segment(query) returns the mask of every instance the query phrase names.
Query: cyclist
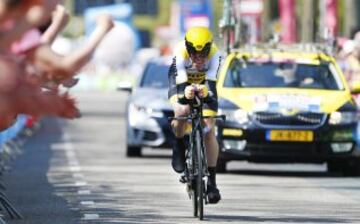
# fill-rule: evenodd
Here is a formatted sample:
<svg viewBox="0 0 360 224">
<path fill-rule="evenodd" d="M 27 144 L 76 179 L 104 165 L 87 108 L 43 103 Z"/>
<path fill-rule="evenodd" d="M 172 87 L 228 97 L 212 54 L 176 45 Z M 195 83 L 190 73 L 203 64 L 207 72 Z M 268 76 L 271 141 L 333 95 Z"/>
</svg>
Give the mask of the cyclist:
<svg viewBox="0 0 360 224">
<path fill-rule="evenodd" d="M 212 34 L 208 28 L 204 27 L 193 27 L 188 30 L 185 35 L 185 40 L 181 42 L 175 50 L 175 54 L 173 59 L 173 63 L 169 71 L 169 99 L 174 111 L 175 116 L 187 116 L 190 112 L 189 101 L 194 98 L 196 89 L 199 96 L 204 99 L 203 116 L 216 116 L 218 107 L 216 85 L 217 79 L 217 73 L 219 69 L 221 60 L 221 55 L 217 47 L 213 42 Z M 219 148 L 214 129 L 215 119 L 209 118 L 204 120 L 205 125 L 204 140 L 207 152 L 208 168 L 210 176 L 208 181 L 207 192 L 209 203 L 216 203 L 222 198 L 216 184 L 216 165 L 218 157 Z M 173 169 L 178 173 L 182 173 L 185 168 L 185 151 L 186 147 L 184 139 L 186 126 L 186 121 L 180 120 L 173 120 L 171 124 L 175 134 L 176 139 L 173 146 L 172 163 Z"/>
</svg>

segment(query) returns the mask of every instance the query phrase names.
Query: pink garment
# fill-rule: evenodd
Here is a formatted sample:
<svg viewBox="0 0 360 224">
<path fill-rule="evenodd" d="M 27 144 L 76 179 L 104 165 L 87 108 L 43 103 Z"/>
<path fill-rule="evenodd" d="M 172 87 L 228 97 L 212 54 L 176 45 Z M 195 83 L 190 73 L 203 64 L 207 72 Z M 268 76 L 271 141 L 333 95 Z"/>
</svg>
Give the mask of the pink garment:
<svg viewBox="0 0 360 224">
<path fill-rule="evenodd" d="M 284 43 L 294 43 L 296 40 L 296 30 L 295 9 L 295 0 L 280 0 L 279 3 L 279 7 L 280 19 L 282 30 L 281 35 L 283 44 Z"/>
<path fill-rule="evenodd" d="M 332 37 L 335 37 L 337 33 L 338 24 L 337 9 L 337 0 L 327 0 L 326 3 L 326 16 L 325 20 L 326 26 L 329 30 Z"/>
<path fill-rule="evenodd" d="M 41 34 L 39 30 L 37 29 L 32 29 L 28 31 L 18 40 L 13 43 L 12 44 L 10 49 L 11 53 L 12 53 L 17 55 L 22 54 L 31 49 L 40 45 L 41 39 Z"/>
</svg>

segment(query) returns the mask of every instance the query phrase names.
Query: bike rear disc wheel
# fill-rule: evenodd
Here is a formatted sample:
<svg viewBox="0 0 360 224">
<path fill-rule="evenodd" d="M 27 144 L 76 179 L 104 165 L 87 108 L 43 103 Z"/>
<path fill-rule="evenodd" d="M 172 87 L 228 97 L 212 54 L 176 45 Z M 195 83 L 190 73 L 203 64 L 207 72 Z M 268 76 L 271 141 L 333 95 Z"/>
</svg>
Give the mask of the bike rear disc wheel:
<svg viewBox="0 0 360 224">
<path fill-rule="evenodd" d="M 194 144 L 191 144 L 190 147 L 190 151 L 192 154 L 191 157 L 191 169 L 188 170 L 188 175 L 192 177 L 190 177 L 188 178 L 189 184 L 188 182 L 193 208 L 193 216 L 196 217 L 198 216 L 198 196 L 196 184 L 196 179 L 192 178 L 194 177 L 194 175 L 196 164 L 196 155 L 193 154 L 195 153 L 192 153 L 194 151 Z"/>
<path fill-rule="evenodd" d="M 204 190 L 203 171 L 203 162 L 202 157 L 203 159 L 202 150 L 202 140 L 199 129 L 196 132 L 196 140 L 197 138 L 196 145 L 196 151 L 197 157 L 196 155 L 197 162 L 198 174 L 197 172 L 196 182 L 197 200 L 198 201 L 197 203 L 199 218 L 201 220 L 203 219 L 204 201 Z"/>
<path fill-rule="evenodd" d="M 190 191 L 192 191 L 192 195 L 193 209 L 193 213 L 194 217 L 197 217 L 198 215 L 198 197 L 196 184 L 193 184 L 195 185 L 191 187 L 194 188 Z"/>
</svg>

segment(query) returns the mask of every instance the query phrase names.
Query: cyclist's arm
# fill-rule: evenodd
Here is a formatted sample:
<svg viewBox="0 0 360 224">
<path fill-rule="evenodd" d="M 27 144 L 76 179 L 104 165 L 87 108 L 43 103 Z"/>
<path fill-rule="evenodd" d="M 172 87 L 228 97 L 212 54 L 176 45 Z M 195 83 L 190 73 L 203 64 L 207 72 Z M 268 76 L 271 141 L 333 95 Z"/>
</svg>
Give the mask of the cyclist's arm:
<svg viewBox="0 0 360 224">
<path fill-rule="evenodd" d="M 206 98 L 204 98 L 204 102 L 209 103 L 207 102 L 217 101 L 218 97 L 217 98 L 217 93 L 216 84 L 217 82 L 213 80 L 206 80 L 205 83 L 206 87 L 207 85 L 208 90 L 208 94 Z"/>
<path fill-rule="evenodd" d="M 168 75 L 169 83 L 169 90 L 168 95 L 169 99 L 170 99 L 175 96 L 176 96 L 177 102 L 179 102 L 181 104 L 187 104 L 188 102 L 186 98 L 185 99 L 185 94 L 184 94 L 186 86 L 187 86 L 187 82 L 178 83 L 181 78 L 179 80 L 179 70 L 177 69 L 178 67 L 177 65 L 179 64 L 176 56 L 173 58 L 173 62 L 171 66 L 170 67 Z M 181 71 L 180 69 L 180 73 L 181 75 Z M 181 77 L 184 78 L 184 76 Z"/>
<path fill-rule="evenodd" d="M 208 95 L 204 100 L 205 102 L 216 101 L 217 99 L 217 91 L 216 86 L 218 73 L 221 65 L 221 55 L 218 51 L 213 54 L 211 59 L 210 62 L 210 66 L 206 77 L 205 84 L 207 87 L 209 91 Z"/>
<path fill-rule="evenodd" d="M 185 89 L 188 84 L 188 82 L 187 84 L 188 79 L 184 64 L 185 62 L 183 58 L 179 58 L 179 59 L 176 64 L 177 64 L 178 72 L 176 78 L 176 82 L 177 92 L 178 102 L 181 104 L 188 104 L 189 102 L 187 98 L 185 96 Z"/>
<path fill-rule="evenodd" d="M 185 105 L 189 103 L 190 102 L 185 96 L 185 89 L 187 85 L 187 83 L 182 83 L 177 85 L 177 92 L 178 102 L 181 104 Z"/>
</svg>

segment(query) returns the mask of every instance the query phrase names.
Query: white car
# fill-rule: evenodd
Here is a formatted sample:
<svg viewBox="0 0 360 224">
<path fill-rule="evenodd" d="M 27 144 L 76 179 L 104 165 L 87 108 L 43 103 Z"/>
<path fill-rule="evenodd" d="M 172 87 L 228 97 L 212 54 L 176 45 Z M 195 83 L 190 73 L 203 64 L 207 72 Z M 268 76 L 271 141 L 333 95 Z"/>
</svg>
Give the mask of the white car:
<svg viewBox="0 0 360 224">
<path fill-rule="evenodd" d="M 150 60 L 145 67 L 144 71 L 140 76 L 137 83 L 134 87 L 129 87 L 122 86 L 120 89 L 129 91 L 131 93 L 128 100 L 126 112 L 127 124 L 127 157 L 137 157 L 141 156 L 142 147 L 165 148 L 170 148 L 174 139 L 174 136 L 167 117 L 173 116 L 173 111 L 169 102 L 167 94 L 168 90 L 168 73 L 171 61 L 169 58 L 160 58 L 155 60 Z"/>
</svg>

